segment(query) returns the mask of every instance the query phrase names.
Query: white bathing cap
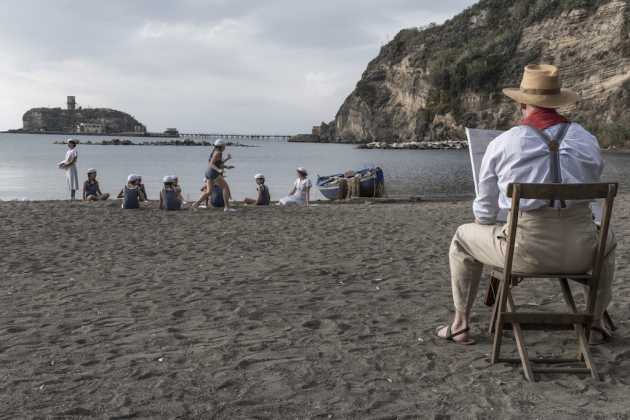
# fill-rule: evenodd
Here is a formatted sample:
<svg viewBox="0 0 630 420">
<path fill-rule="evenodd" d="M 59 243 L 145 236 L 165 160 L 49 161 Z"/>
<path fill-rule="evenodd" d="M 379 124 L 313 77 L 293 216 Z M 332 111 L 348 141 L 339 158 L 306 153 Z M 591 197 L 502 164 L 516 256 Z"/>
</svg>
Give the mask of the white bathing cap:
<svg viewBox="0 0 630 420">
<path fill-rule="evenodd" d="M 219 146 L 225 146 L 225 142 L 221 139 L 217 139 L 216 141 L 215 139 L 214 146 L 218 147 Z"/>
<path fill-rule="evenodd" d="M 92 168 L 91 168 L 87 170 L 87 174 L 92 174 L 92 173 L 96 174 L 97 173 L 96 169 Z"/>
<path fill-rule="evenodd" d="M 133 174 L 130 174 L 127 179 L 127 182 L 132 182 L 137 180 L 137 175 Z"/>
<path fill-rule="evenodd" d="M 265 176 L 263 174 L 259 173 L 257 174 L 256 174 L 254 178 L 257 179 L 265 179 Z"/>
</svg>

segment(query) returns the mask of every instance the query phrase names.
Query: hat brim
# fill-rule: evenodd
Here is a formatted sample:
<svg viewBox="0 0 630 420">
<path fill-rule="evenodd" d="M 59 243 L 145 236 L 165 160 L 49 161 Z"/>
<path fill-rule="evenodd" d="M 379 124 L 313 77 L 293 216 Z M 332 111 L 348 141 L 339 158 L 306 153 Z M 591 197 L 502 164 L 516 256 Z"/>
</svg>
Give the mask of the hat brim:
<svg viewBox="0 0 630 420">
<path fill-rule="evenodd" d="M 566 106 L 573 105 L 581 99 L 578 94 L 570 90 L 562 89 L 560 93 L 555 95 L 536 95 L 523 93 L 519 88 L 504 88 L 503 93 L 507 96 L 518 103 L 536 106 L 544 108 L 560 108 Z"/>
</svg>

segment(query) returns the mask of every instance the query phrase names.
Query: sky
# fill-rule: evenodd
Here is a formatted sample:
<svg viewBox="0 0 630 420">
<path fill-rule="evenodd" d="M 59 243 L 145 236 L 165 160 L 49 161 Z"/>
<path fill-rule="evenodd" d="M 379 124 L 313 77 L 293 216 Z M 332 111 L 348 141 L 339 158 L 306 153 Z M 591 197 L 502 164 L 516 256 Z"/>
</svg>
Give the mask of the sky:
<svg viewBox="0 0 630 420">
<path fill-rule="evenodd" d="M 65 107 L 67 95 L 75 95 L 79 106 L 113 108 L 128 112 L 154 132 L 175 126 L 182 132 L 289 134 L 309 132 L 312 126 L 332 119 L 347 96 L 351 93 L 368 63 L 399 30 L 444 21 L 475 2 L 471 0 L 249 0 L 81 0 L 3 0 L 0 23 L 0 130 L 22 128 L 22 114 L 31 107 Z"/>
</svg>

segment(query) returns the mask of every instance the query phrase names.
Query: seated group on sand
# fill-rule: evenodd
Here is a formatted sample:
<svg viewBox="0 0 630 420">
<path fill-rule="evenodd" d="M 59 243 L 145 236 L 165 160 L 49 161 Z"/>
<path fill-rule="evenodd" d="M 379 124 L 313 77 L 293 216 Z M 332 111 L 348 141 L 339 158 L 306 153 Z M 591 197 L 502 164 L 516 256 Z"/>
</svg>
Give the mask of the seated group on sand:
<svg viewBox="0 0 630 420">
<path fill-rule="evenodd" d="M 213 207 L 224 207 L 224 211 L 230 211 L 231 191 L 223 175 L 225 170 L 234 168 L 225 164 L 232 158 L 229 154 L 224 158 L 225 143 L 220 139 L 216 141 L 208 161 L 208 168 L 205 173 L 204 184 L 201 190 L 201 196 L 191 207 L 196 208 L 205 203 L 206 207 L 211 203 Z M 297 178 L 292 185 L 288 196 L 282 198 L 278 201 L 278 205 L 296 205 L 309 206 L 312 183 L 308 178 L 308 173 L 306 169 L 300 167 L 296 169 Z M 142 202 L 148 201 L 146 190 L 140 175 L 130 174 L 125 185 L 116 197 L 122 200 L 122 209 L 139 209 Z M 184 208 L 184 201 L 178 177 L 174 175 L 168 175 L 163 178 L 163 187 L 160 193 L 160 209 L 171 210 L 178 210 Z M 72 199 L 74 199 L 78 184 L 76 165 L 78 157 L 76 140 L 72 139 L 68 140 L 68 152 L 64 161 L 58 163 L 59 168 L 64 169 Z M 107 200 L 110 195 L 102 192 L 98 181 L 96 169 L 88 169 L 87 178 L 83 185 L 83 201 L 94 201 Z M 245 198 L 244 203 L 248 205 L 267 206 L 271 204 L 271 197 L 269 189 L 265 182 L 265 176 L 259 173 L 255 175 L 256 189 L 257 194 L 256 198 Z"/>
</svg>

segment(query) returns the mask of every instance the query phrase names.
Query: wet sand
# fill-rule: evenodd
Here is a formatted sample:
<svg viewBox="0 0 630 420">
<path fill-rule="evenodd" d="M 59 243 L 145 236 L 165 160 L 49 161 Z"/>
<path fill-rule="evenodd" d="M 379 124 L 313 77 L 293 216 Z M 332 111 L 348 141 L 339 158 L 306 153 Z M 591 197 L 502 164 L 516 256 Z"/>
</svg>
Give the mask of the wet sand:
<svg viewBox="0 0 630 420">
<path fill-rule="evenodd" d="M 208 210 L 163 213 L 154 207 L 137 211 L 123 211 L 113 203 L 0 202 L 0 245 L 3 251 L 0 267 L 0 417 L 11 418 L 62 416 L 81 418 L 325 418 L 592 418 L 597 416 L 625 418 L 630 410 L 630 320 L 629 253 L 624 243 L 620 243 L 614 301 L 610 311 L 619 328 L 612 343 L 592 349 L 605 380 L 601 383 L 578 375 L 542 376 L 536 385 L 525 382 L 518 366 L 489 365 L 490 339 L 486 332 L 489 314 L 480 293 L 474 313 L 476 346 L 468 347 L 448 344 L 433 337 L 434 327 L 452 316 L 447 249 L 457 225 L 470 220 L 470 202 L 389 204 L 323 205 L 309 209 L 249 208 L 230 214 Z M 527 333 L 531 355 L 575 354 L 573 333 Z M 561 300 L 561 290 L 550 282 L 547 287 L 517 291 L 517 302 L 545 308 Z M 614 226 L 622 241 L 629 228 L 630 198 L 619 198 Z"/>
</svg>

